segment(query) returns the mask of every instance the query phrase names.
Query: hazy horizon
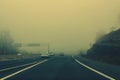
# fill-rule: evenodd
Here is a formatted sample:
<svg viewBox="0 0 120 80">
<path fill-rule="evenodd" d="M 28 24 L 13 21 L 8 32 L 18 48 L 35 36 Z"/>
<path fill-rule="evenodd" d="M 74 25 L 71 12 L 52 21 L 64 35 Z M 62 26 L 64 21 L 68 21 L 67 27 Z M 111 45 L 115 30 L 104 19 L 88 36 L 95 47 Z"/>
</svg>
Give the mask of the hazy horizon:
<svg viewBox="0 0 120 80">
<path fill-rule="evenodd" d="M 68 0 L 43 0 L 45 1 L 37 0 L 1 0 L 0 3 L 0 12 L 1 10 L 0 17 L 0 28 L 4 27 L 8 29 L 11 33 L 16 42 L 27 43 L 50 43 L 51 49 L 51 51 L 64 52 L 70 53 L 77 52 L 83 49 L 88 49 L 90 46 L 95 40 L 98 35 L 109 31 L 114 27 L 119 27 L 120 19 L 120 1 L 118 0 Z"/>
</svg>

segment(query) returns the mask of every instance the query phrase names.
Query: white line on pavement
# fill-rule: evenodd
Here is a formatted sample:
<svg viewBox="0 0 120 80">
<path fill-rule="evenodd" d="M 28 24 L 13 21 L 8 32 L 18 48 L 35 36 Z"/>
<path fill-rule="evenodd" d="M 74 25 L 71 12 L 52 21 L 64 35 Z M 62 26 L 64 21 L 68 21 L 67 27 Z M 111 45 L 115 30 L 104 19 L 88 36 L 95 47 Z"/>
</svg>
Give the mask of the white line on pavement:
<svg viewBox="0 0 120 80">
<path fill-rule="evenodd" d="M 92 68 L 84 64 L 78 60 L 76 59 L 72 56 L 75 61 L 81 65 L 94 72 L 110 80 L 116 80 L 116 79 L 109 76 L 103 73 Z"/>
<path fill-rule="evenodd" d="M 5 80 L 18 74 L 25 71 L 34 67 L 47 61 L 49 60 L 44 60 L 42 61 L 41 61 L 35 64 L 25 68 L 18 71 L 9 75 L 2 78 L 0 78 L 0 80 Z"/>
<path fill-rule="evenodd" d="M 0 70 L 0 72 L 1 72 L 13 69 L 26 66 L 36 63 L 38 62 L 36 61 L 34 62 L 25 64 L 17 66 L 7 68 Z"/>
</svg>

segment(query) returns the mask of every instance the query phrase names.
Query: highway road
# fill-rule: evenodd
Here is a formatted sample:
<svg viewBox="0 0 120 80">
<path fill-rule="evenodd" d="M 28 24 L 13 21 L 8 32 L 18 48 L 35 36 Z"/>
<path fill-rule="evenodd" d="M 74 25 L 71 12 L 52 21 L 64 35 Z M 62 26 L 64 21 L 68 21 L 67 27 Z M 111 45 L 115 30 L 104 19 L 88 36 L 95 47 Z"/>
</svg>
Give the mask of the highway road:
<svg viewBox="0 0 120 80">
<path fill-rule="evenodd" d="M 21 60 L 16 60 L 0 62 L 0 80 L 120 80 L 120 67 L 118 66 L 102 63 L 94 61 L 80 57 L 66 56 L 55 56 L 53 57 L 44 59 L 39 57 L 38 58 L 34 58 Z"/>
</svg>

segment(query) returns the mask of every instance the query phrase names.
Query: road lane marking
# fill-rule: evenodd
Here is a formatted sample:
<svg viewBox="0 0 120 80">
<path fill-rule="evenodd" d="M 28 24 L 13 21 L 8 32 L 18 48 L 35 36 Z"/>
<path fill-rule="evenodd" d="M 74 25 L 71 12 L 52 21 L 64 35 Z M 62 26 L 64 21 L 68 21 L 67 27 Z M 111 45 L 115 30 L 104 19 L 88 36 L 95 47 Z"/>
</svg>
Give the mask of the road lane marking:
<svg viewBox="0 0 120 80">
<path fill-rule="evenodd" d="M 37 61 L 31 63 L 20 65 L 16 66 L 3 69 L 0 70 L 0 72 L 1 72 L 13 69 L 26 66 L 39 62 Z"/>
<path fill-rule="evenodd" d="M 5 80 L 18 74 L 25 71 L 34 67 L 47 61 L 49 60 L 44 60 L 42 61 L 41 61 L 28 67 L 22 69 L 9 75 L 2 78 L 0 78 L 0 80 Z"/>
<path fill-rule="evenodd" d="M 116 79 L 105 74 L 101 72 L 90 67 L 84 64 L 78 60 L 73 57 L 74 60 L 81 65 L 94 72 L 110 80 L 116 80 Z"/>
</svg>

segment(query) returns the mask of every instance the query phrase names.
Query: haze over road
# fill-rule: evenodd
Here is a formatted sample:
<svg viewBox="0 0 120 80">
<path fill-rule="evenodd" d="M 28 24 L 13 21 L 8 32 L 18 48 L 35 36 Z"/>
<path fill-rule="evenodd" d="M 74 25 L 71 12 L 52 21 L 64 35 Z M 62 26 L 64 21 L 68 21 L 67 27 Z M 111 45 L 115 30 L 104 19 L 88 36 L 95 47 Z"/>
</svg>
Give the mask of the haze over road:
<svg viewBox="0 0 120 80">
<path fill-rule="evenodd" d="M 16 60 L 10 61 L 0 62 L 0 80 L 119 80 L 120 78 L 120 70 L 118 66 L 116 66 L 100 63 L 93 61 L 82 58 L 78 58 L 70 56 L 53 56 L 55 57 L 47 58 L 48 59 L 37 58 L 20 60 Z"/>
<path fill-rule="evenodd" d="M 15 42 L 22 43 L 30 43 L 34 42 L 39 43 L 47 43 L 49 42 L 51 46 L 51 50 L 54 52 L 61 52 L 61 51 L 69 54 L 76 53 L 82 49 L 85 50 L 89 48 L 91 43 L 92 45 L 96 40 L 96 36 L 99 37 L 100 35 L 110 31 L 112 27 L 113 28 L 119 28 L 120 22 L 120 0 L 0 0 L 0 29 L 2 28 L 6 28 L 11 31 L 11 36 L 14 38 Z"/>
</svg>

